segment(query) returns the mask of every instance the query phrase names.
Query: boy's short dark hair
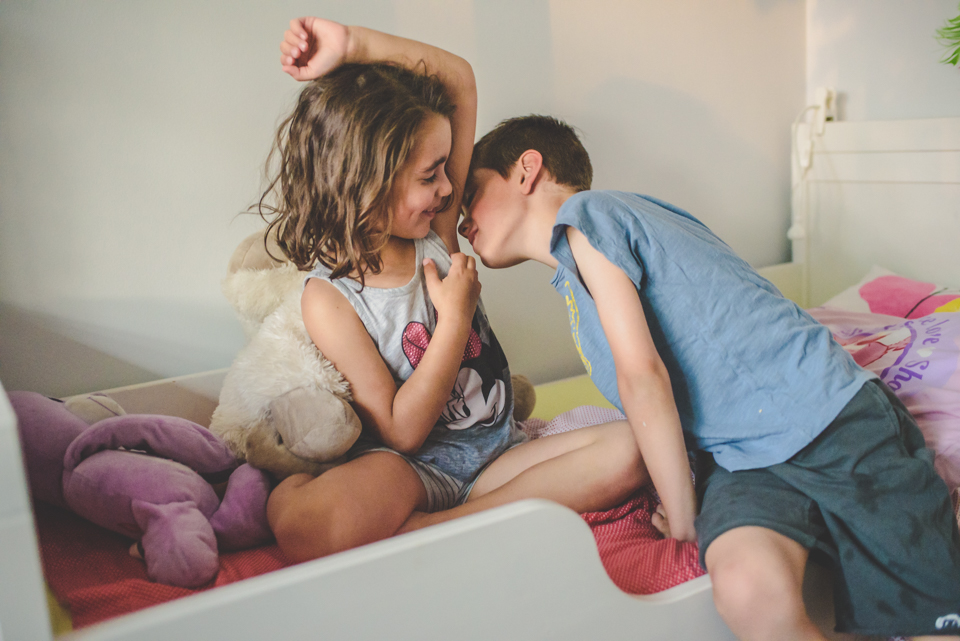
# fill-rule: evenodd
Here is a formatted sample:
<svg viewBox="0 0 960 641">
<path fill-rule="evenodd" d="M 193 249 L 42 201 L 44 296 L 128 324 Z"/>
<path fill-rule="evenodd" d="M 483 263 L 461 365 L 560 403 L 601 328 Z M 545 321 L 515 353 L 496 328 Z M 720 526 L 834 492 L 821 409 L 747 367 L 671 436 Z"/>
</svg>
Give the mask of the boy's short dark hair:
<svg viewBox="0 0 960 641">
<path fill-rule="evenodd" d="M 593 172 L 589 156 L 574 129 L 567 124 L 553 117 L 540 115 L 529 115 L 504 120 L 476 143 L 473 150 L 469 176 L 479 169 L 491 169 L 497 171 L 504 178 L 508 177 L 510 170 L 525 151 L 533 149 L 541 154 L 544 167 L 558 184 L 571 187 L 577 191 L 590 190 Z M 469 177 L 466 192 L 468 198 L 474 192 Z"/>
</svg>

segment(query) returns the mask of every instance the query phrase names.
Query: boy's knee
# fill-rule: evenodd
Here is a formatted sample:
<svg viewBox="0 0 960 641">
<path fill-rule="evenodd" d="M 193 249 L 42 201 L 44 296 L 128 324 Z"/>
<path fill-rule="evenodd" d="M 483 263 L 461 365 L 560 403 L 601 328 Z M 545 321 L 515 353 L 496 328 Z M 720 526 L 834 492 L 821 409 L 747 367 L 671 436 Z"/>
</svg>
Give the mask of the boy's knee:
<svg viewBox="0 0 960 641">
<path fill-rule="evenodd" d="M 768 633 L 795 628 L 805 617 L 800 587 L 788 572 L 778 570 L 775 564 L 767 564 L 763 558 L 751 555 L 742 555 L 735 558 L 716 561 L 708 565 L 713 586 L 714 600 L 717 611 L 733 630 L 745 638 L 769 638 Z"/>
<path fill-rule="evenodd" d="M 741 612 L 751 612 L 761 600 L 766 600 L 761 585 L 764 581 L 764 577 L 749 563 L 726 562 L 714 565 L 710 575 L 713 586 L 714 598 L 718 610 L 725 618 L 729 615 L 734 616 Z"/>
</svg>

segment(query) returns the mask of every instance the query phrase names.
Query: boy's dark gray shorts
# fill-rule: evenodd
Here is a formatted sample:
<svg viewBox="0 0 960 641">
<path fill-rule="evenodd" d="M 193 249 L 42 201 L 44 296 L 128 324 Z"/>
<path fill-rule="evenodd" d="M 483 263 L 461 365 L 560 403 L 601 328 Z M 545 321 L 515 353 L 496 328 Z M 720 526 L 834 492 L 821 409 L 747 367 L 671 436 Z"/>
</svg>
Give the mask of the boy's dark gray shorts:
<svg viewBox="0 0 960 641">
<path fill-rule="evenodd" d="M 697 488 L 701 511 L 696 521 L 701 565 L 711 542 L 729 529 L 744 526 L 761 526 L 787 536 L 813 552 L 822 552 L 834 562 L 834 596 L 838 631 L 877 635 L 960 634 L 960 536 L 946 485 L 934 471 L 931 452 L 924 447 L 923 436 L 905 407 L 882 382 L 869 381 L 821 435 L 786 462 L 762 469 L 729 472 L 715 463 L 710 455 L 698 457 Z"/>
</svg>

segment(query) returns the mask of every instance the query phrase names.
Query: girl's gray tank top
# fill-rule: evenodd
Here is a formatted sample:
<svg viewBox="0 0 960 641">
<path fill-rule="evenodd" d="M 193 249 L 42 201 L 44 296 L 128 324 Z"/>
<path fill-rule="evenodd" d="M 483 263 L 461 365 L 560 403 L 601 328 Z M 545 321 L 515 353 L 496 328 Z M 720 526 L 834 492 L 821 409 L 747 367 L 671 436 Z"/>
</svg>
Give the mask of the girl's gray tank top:
<svg viewBox="0 0 960 641">
<path fill-rule="evenodd" d="M 413 457 L 437 467 L 464 483 L 470 481 L 491 460 L 525 438 L 513 421 L 513 396 L 509 368 L 504 354 L 489 324 L 481 301 L 474 315 L 471 332 L 461 362 L 461 368 L 447 404 L 423 446 Z M 433 259 L 441 278 L 445 278 L 451 265 L 451 260 L 441 239 L 432 230 L 425 239 L 416 239 L 416 274 L 407 284 L 394 288 L 361 287 L 358 282 L 348 278 L 329 279 L 330 270 L 320 265 L 305 278 L 319 278 L 331 283 L 346 297 L 357 313 L 399 388 L 412 374 L 423 355 L 436 328 L 437 314 L 428 294 L 422 263 L 425 258 Z M 365 429 L 365 438 L 373 438 Z"/>
</svg>

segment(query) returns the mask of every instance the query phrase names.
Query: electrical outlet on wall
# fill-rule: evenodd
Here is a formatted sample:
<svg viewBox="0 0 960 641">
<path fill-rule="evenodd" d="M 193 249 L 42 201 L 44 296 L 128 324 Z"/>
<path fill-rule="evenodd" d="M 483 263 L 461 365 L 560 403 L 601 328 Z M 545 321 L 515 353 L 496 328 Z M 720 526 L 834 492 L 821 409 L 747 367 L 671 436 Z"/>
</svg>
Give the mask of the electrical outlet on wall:
<svg viewBox="0 0 960 641">
<path fill-rule="evenodd" d="M 815 103 L 817 107 L 814 123 L 815 131 L 818 135 L 823 134 L 826 121 L 837 121 L 837 94 L 834 88 L 820 87 L 815 90 Z"/>
</svg>

